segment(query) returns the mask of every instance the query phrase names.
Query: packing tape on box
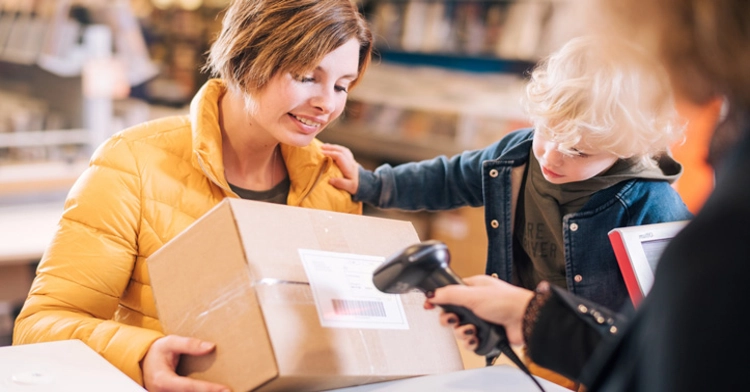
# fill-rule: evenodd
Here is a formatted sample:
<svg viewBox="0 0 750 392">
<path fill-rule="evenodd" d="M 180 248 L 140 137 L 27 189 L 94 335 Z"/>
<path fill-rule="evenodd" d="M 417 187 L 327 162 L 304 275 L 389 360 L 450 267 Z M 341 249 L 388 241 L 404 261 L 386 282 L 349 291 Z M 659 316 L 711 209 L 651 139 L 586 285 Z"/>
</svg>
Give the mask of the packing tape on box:
<svg viewBox="0 0 750 392">
<path fill-rule="evenodd" d="M 270 278 L 263 278 L 252 283 L 262 308 L 267 327 L 271 330 L 278 328 L 286 328 L 291 325 L 306 326 L 307 332 L 314 333 L 317 348 L 311 351 L 317 354 L 331 346 L 336 354 L 327 360 L 332 361 L 347 359 L 342 363 L 336 363 L 335 367 L 356 367 L 356 374 L 373 376 L 364 383 L 382 381 L 383 375 L 393 371 L 389 364 L 386 346 L 388 340 L 386 336 L 395 332 L 374 328 L 336 327 L 329 328 L 323 326 L 312 290 L 309 283 Z M 297 344 L 301 347 L 310 345 L 309 336 L 297 332 L 294 336 L 285 335 L 274 340 L 274 346 L 280 349 L 279 345 L 286 345 L 291 348 Z M 296 353 L 300 351 L 289 348 Z"/>
<path fill-rule="evenodd" d="M 315 306 L 315 299 L 309 282 L 292 281 L 272 278 L 263 278 L 250 284 L 255 290 L 260 302 L 264 305 L 306 305 Z"/>
<path fill-rule="evenodd" d="M 237 277 L 234 281 L 228 283 L 218 296 L 212 300 L 206 306 L 200 307 L 199 306 L 187 308 L 178 321 L 171 330 L 180 331 L 181 334 L 188 336 L 195 336 L 197 332 L 203 330 L 205 325 L 212 322 L 207 316 L 213 312 L 221 311 L 226 307 L 231 306 L 233 312 L 242 312 L 244 309 L 237 309 L 238 306 L 249 307 L 253 305 L 239 299 L 245 298 L 251 289 L 246 286 L 245 279 Z"/>
<path fill-rule="evenodd" d="M 305 285 L 310 286 L 309 282 L 304 282 L 284 280 L 272 278 L 262 278 L 262 279 L 252 282 L 251 285 L 253 287 L 261 285 L 265 285 L 269 286 L 281 284 L 290 284 Z"/>
</svg>

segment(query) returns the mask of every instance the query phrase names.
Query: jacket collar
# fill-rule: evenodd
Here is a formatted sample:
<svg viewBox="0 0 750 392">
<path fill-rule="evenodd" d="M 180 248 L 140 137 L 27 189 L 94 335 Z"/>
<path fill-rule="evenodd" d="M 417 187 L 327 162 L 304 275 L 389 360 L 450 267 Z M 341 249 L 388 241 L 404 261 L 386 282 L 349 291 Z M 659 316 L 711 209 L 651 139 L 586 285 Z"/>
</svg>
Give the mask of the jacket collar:
<svg viewBox="0 0 750 392">
<path fill-rule="evenodd" d="M 533 128 L 527 128 L 519 130 L 504 137 L 505 144 L 496 161 L 513 166 L 516 166 L 527 163 L 531 152 L 531 148 L 533 141 Z"/>
<path fill-rule="evenodd" d="M 193 153 L 192 162 L 193 166 L 202 171 L 215 183 L 224 189 L 229 190 L 224 174 L 221 139 L 221 131 L 219 125 L 219 113 L 218 104 L 221 97 L 227 90 L 225 83 L 218 79 L 211 79 L 198 91 L 191 102 L 189 115 L 192 129 L 192 139 Z"/>
<path fill-rule="evenodd" d="M 218 104 L 221 97 L 227 90 L 225 82 L 219 79 L 211 79 L 201 87 L 193 99 L 190 106 L 190 119 L 192 130 L 193 151 L 192 162 L 193 166 L 204 173 L 217 185 L 223 188 L 227 194 L 234 195 L 225 178 L 224 172 Z M 332 159 L 322 154 L 320 147 L 321 143 L 316 139 L 310 145 L 303 147 L 297 147 L 281 144 L 281 153 L 288 171 L 291 184 L 288 205 L 299 205 L 318 183 L 324 172 L 332 163 Z"/>
</svg>

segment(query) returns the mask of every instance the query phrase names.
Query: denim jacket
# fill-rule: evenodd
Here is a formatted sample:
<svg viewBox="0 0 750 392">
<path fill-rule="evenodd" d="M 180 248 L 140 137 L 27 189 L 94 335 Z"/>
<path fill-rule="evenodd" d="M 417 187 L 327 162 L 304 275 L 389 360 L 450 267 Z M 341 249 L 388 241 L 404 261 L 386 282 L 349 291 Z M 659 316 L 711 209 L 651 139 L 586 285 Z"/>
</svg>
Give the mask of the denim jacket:
<svg viewBox="0 0 750 392">
<path fill-rule="evenodd" d="M 481 150 L 467 151 L 449 158 L 442 156 L 419 162 L 406 163 L 395 167 L 385 164 L 371 172 L 360 168 L 359 187 L 354 199 L 382 208 L 396 208 L 404 210 L 446 210 L 464 206 L 485 207 L 485 224 L 488 240 L 487 273 L 511 283 L 513 274 L 513 232 L 516 207 L 526 164 L 531 150 L 533 129 L 522 129 L 509 134 L 497 142 Z M 628 294 L 608 237 L 608 232 L 613 228 L 688 219 L 692 216 L 678 194 L 668 182 L 640 179 L 627 180 L 595 193 L 579 211 L 563 217 L 564 251 L 568 291 L 612 309 L 618 309 L 627 303 Z"/>
</svg>

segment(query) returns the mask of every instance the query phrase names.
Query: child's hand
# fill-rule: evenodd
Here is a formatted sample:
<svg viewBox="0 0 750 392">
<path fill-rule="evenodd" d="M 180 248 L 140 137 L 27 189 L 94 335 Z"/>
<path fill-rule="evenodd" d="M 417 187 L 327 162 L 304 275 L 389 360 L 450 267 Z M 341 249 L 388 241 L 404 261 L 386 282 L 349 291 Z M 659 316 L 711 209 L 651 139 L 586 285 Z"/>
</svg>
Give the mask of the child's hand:
<svg viewBox="0 0 750 392">
<path fill-rule="evenodd" d="M 322 145 L 322 150 L 325 155 L 331 157 L 342 171 L 344 178 L 332 178 L 328 181 L 332 186 L 346 191 L 353 195 L 356 194 L 359 183 L 359 165 L 354 158 L 352 153 L 348 148 L 338 145 L 326 143 Z"/>
</svg>

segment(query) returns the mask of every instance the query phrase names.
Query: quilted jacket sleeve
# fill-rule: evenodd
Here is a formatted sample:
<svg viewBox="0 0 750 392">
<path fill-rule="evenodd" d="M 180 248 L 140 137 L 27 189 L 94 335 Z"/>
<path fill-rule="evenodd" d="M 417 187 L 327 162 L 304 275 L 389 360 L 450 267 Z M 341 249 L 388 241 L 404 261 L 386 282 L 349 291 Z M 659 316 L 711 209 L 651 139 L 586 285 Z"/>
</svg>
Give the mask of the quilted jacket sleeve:
<svg viewBox="0 0 750 392">
<path fill-rule="evenodd" d="M 130 280 L 138 250 L 138 235 L 141 209 L 140 178 L 137 165 L 126 140 L 115 136 L 95 152 L 90 166 L 71 189 L 55 236 L 41 260 L 32 288 L 15 325 L 14 344 L 19 344 L 69 339 L 80 339 L 137 382 L 142 383 L 142 376 L 139 364 L 152 342 L 162 336 L 160 332 L 112 321 L 122 295 Z"/>
</svg>

